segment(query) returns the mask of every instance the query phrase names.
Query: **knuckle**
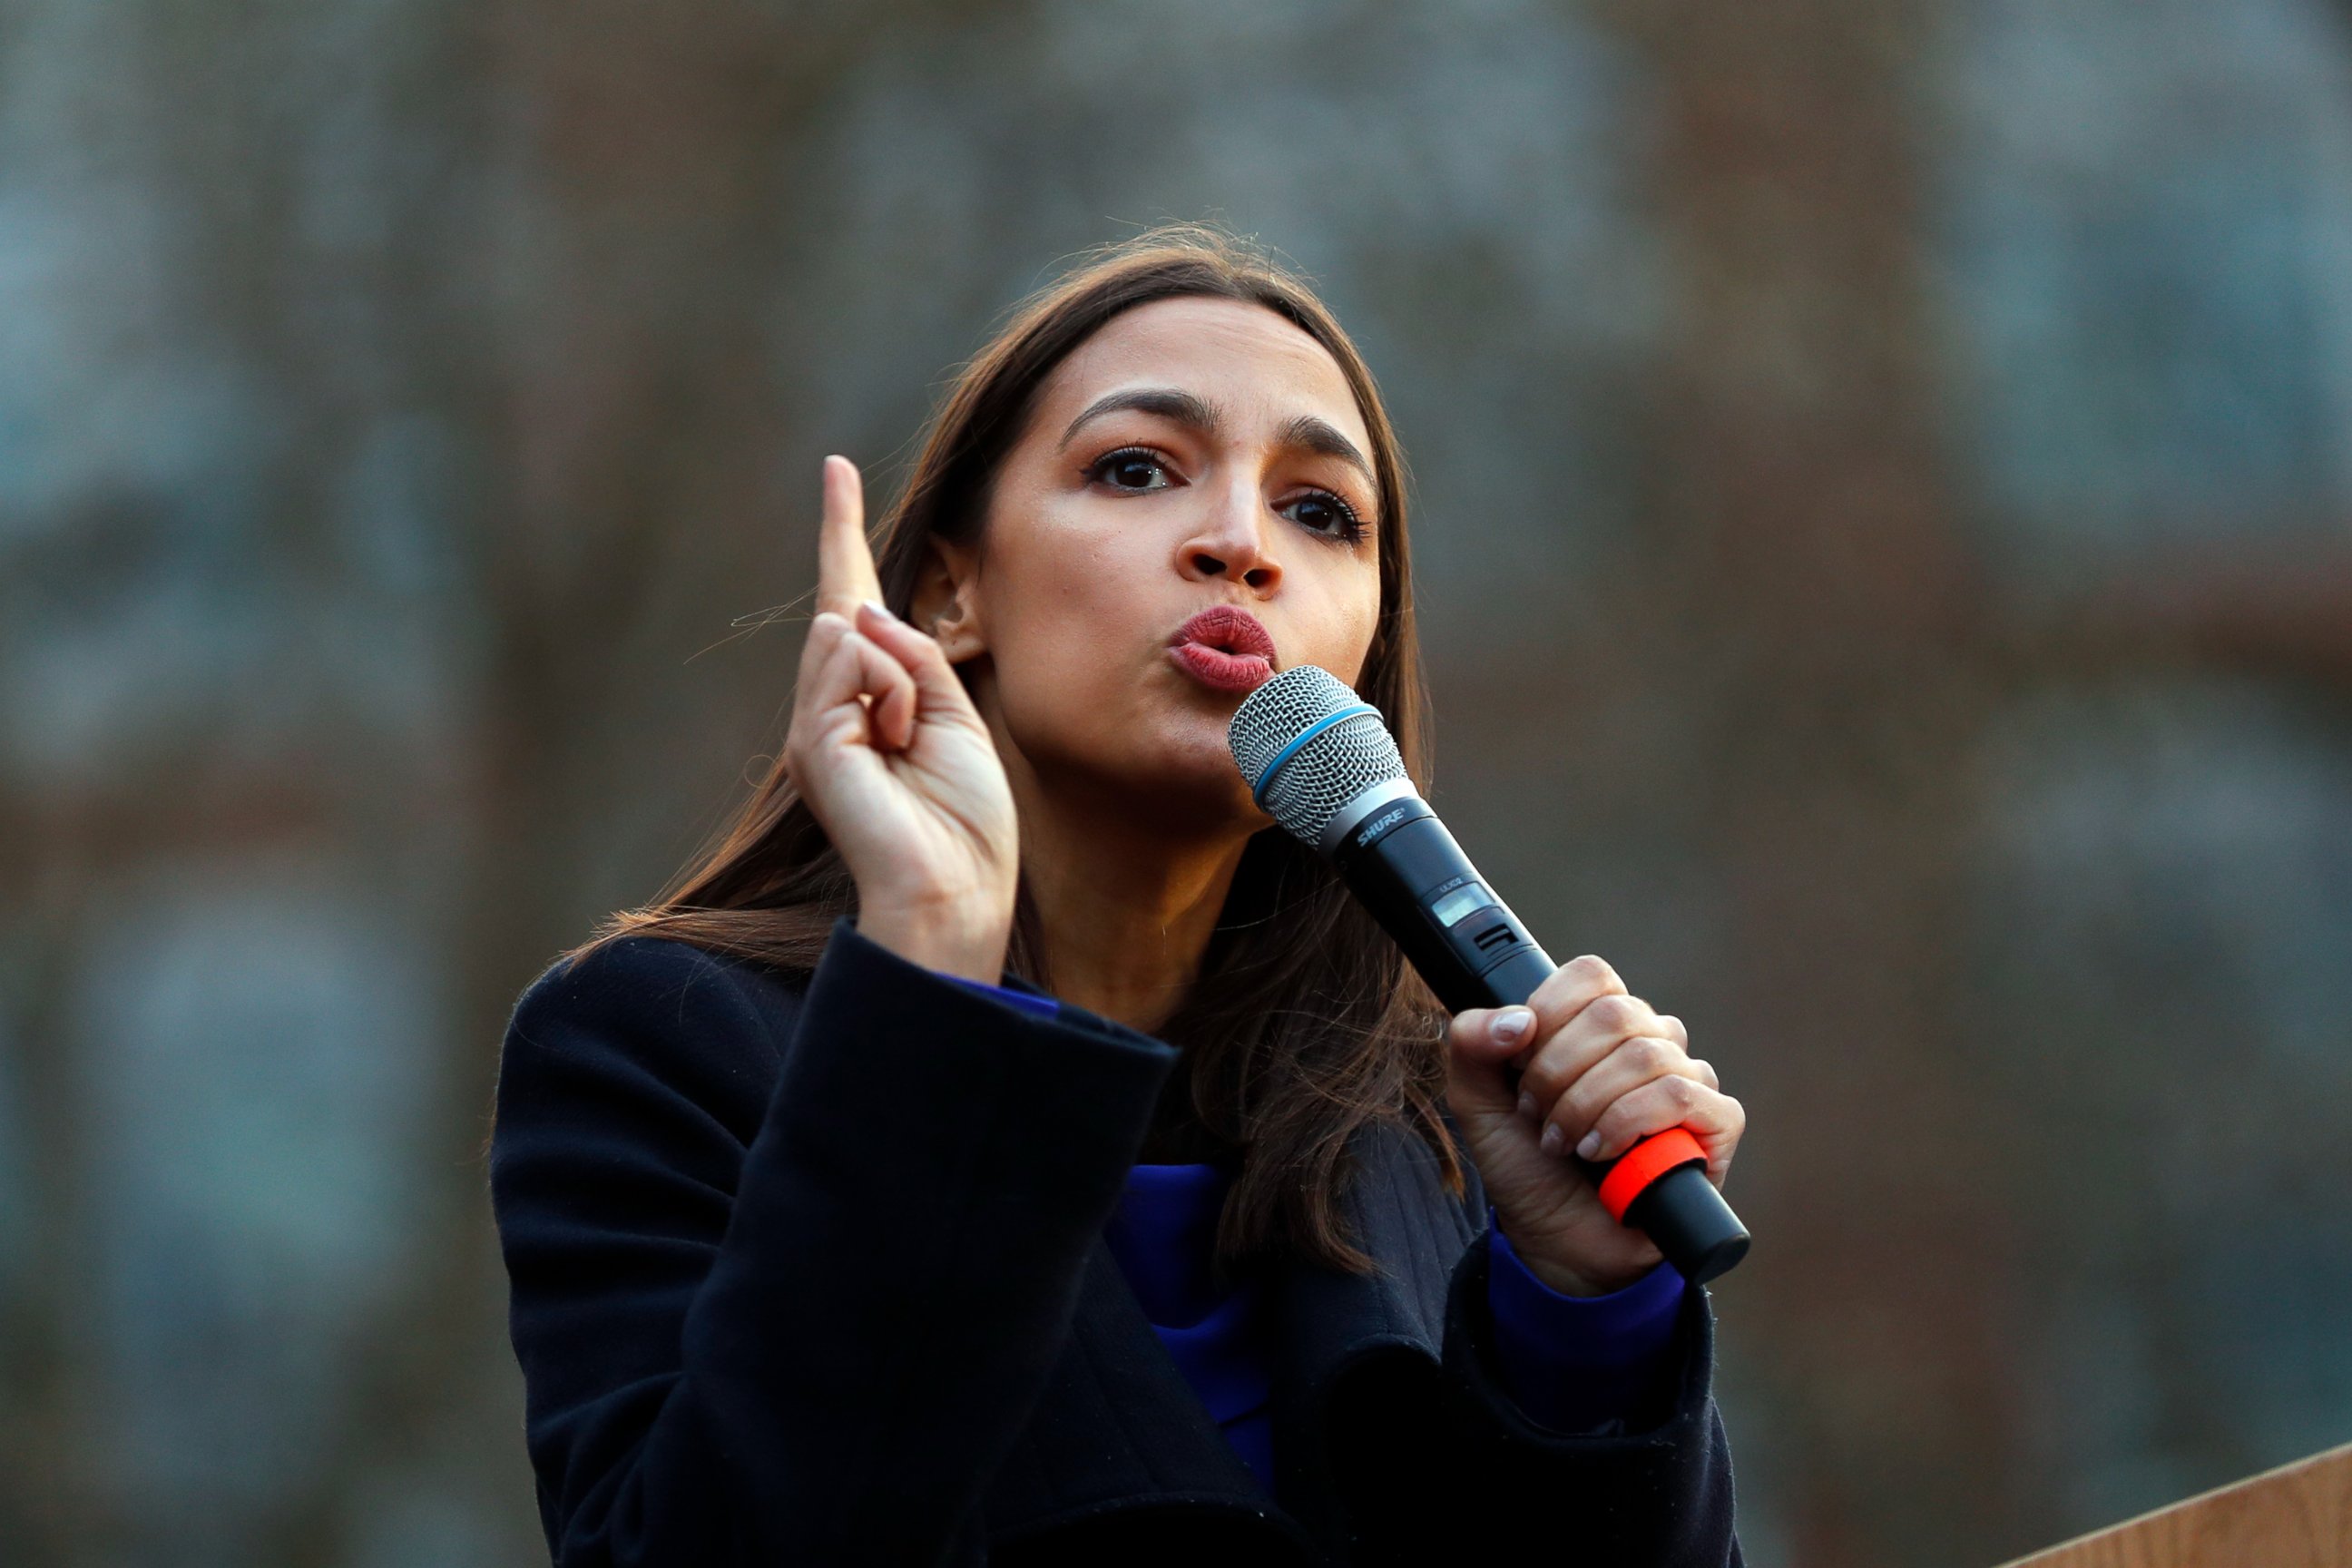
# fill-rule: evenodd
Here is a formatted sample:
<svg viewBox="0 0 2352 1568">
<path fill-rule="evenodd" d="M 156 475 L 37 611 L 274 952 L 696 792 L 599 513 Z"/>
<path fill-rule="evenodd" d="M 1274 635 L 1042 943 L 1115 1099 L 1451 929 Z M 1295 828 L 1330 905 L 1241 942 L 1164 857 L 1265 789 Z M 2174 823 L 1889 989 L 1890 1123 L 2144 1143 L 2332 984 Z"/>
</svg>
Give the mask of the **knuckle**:
<svg viewBox="0 0 2352 1568">
<path fill-rule="evenodd" d="M 1538 1101 L 1548 1101 L 1560 1096 L 1562 1088 L 1561 1077 L 1556 1066 L 1549 1062 L 1546 1056 L 1539 1056 L 1521 1075 L 1518 1085 L 1522 1090 L 1534 1095 Z"/>
<path fill-rule="evenodd" d="M 1528 1076 L 1536 1085 L 1538 1096 L 1557 1096 L 1570 1092 L 1586 1080 L 1590 1063 L 1570 1049 L 1556 1046 L 1541 1052 L 1530 1065 Z"/>
<path fill-rule="evenodd" d="M 917 628 L 919 635 L 908 641 L 913 645 L 915 657 L 929 664 L 943 668 L 949 667 L 944 648 L 934 634 Z"/>
<path fill-rule="evenodd" d="M 828 661 L 838 635 L 837 631 L 829 629 L 820 624 L 813 622 L 803 645 L 799 664 L 799 677 L 803 683 L 821 672 Z"/>
<path fill-rule="evenodd" d="M 1597 998 L 1586 1010 L 1586 1015 L 1595 1027 L 1612 1034 L 1630 1034 L 1641 1021 L 1642 1008 L 1633 999 L 1622 994 L 1612 994 Z"/>
<path fill-rule="evenodd" d="M 1622 989 L 1614 969 L 1598 955 L 1582 954 L 1562 966 L 1562 973 L 1574 976 L 1580 987 L 1605 990 Z"/>
<path fill-rule="evenodd" d="M 1539 1031 L 1553 1027 L 1559 1019 L 1572 1011 L 1577 998 L 1580 994 L 1577 980 L 1570 966 L 1562 966 L 1542 980 L 1527 1000 L 1527 1005 L 1538 1013 Z"/>
<path fill-rule="evenodd" d="M 1679 1064 L 1682 1054 L 1671 1042 L 1649 1036 L 1635 1037 L 1620 1048 L 1634 1067 L 1653 1076 L 1673 1071 Z"/>
<path fill-rule="evenodd" d="M 1710 1063 L 1701 1058 L 1690 1058 L 1688 1065 L 1693 1073 L 1710 1089 L 1720 1089 L 1719 1077 Z"/>
</svg>

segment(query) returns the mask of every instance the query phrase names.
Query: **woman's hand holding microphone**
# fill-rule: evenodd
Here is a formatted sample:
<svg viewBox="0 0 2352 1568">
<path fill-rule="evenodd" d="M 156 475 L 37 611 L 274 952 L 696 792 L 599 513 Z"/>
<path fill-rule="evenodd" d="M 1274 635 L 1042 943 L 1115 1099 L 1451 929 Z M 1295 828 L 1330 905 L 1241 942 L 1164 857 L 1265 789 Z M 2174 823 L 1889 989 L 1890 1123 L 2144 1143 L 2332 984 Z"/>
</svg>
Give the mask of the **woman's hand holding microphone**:
<svg viewBox="0 0 2352 1568">
<path fill-rule="evenodd" d="M 1645 1236 L 1612 1218 L 1576 1160 L 1609 1161 L 1654 1133 L 1681 1125 L 1694 1133 L 1707 1157 L 1706 1174 L 1719 1189 L 1745 1128 L 1740 1102 L 1722 1093 L 1715 1069 L 1690 1055 L 1683 1024 L 1631 994 L 1610 964 L 1588 955 L 1561 965 L 1520 1007 L 1468 1009 L 1454 1016 L 1449 1032 L 1449 1102 L 1511 1247 L 1540 1280 L 1566 1295 L 1599 1295 L 1630 1285 L 1661 1260 L 1662 1253 Z M 1522 1069 L 1515 1089 L 1505 1069 Z"/>
<path fill-rule="evenodd" d="M 992 984 L 1000 981 L 1018 879 L 1017 817 L 1009 784 L 990 731 L 936 640 L 886 610 L 866 532 L 861 478 L 850 460 L 835 455 L 824 459 L 817 605 L 802 654 L 784 762 L 793 784 L 844 858 L 858 889 L 858 931 L 900 956 L 938 971 Z"/>
</svg>

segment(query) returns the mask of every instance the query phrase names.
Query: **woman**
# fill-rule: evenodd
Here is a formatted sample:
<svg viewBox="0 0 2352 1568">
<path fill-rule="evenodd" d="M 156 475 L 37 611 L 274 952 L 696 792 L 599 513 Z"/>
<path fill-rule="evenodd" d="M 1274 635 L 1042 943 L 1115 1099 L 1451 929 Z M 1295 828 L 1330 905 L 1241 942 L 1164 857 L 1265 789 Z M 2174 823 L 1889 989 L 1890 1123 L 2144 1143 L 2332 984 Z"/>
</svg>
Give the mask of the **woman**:
<svg viewBox="0 0 2352 1568">
<path fill-rule="evenodd" d="M 1276 668 L 1321 664 L 1378 705 L 1427 784 L 1400 451 L 1364 363 L 1303 282 L 1222 234 L 1172 226 L 1108 249 L 1031 300 L 956 380 L 871 553 L 855 468 L 825 460 L 818 594 L 782 757 L 709 859 L 530 987 L 507 1035 L 491 1168 L 543 1521 L 560 1564 L 869 1563 L 1470 1563 L 1524 1545 L 1572 1563 L 1737 1563 L 1707 1299 L 1602 1211 L 1567 1151 L 1603 1160 L 1665 1126 L 1693 1127 L 1720 1183 L 1745 1123 L 1677 1023 L 1634 998 L 1597 957 L 1567 964 L 1523 1007 L 1445 1016 L 1322 864 L 1255 807 L 1223 739 L 1243 693 Z"/>
</svg>

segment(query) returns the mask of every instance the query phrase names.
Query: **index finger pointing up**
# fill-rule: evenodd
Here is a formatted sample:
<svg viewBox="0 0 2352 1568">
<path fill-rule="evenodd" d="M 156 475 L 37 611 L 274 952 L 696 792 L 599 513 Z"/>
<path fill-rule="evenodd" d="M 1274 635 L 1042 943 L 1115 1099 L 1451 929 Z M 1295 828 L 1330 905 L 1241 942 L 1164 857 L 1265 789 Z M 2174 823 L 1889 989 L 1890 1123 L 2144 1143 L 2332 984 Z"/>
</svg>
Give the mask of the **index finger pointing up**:
<svg viewBox="0 0 2352 1568">
<path fill-rule="evenodd" d="M 864 599 L 881 600 L 880 584 L 866 534 L 861 478 L 856 466 L 844 456 L 826 456 L 823 467 L 823 508 L 819 544 L 819 571 L 816 612 L 830 610 L 855 620 L 856 606 Z"/>
</svg>

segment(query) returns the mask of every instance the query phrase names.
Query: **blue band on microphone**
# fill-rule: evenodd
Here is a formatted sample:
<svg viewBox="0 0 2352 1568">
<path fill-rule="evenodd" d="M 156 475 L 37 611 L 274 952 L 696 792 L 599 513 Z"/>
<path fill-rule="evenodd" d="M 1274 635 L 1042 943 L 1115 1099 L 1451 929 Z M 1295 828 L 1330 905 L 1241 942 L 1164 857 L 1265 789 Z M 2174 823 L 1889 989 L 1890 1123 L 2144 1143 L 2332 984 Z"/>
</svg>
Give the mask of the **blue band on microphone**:
<svg viewBox="0 0 2352 1568">
<path fill-rule="evenodd" d="M 1262 772 L 1253 788 L 1253 801 L 1263 809 L 1265 793 L 1274 777 L 1292 755 L 1315 736 L 1344 721 L 1369 715 L 1377 721 L 1380 717 L 1378 709 L 1371 704 L 1359 703 L 1342 709 L 1310 724 L 1277 752 Z"/>
</svg>

